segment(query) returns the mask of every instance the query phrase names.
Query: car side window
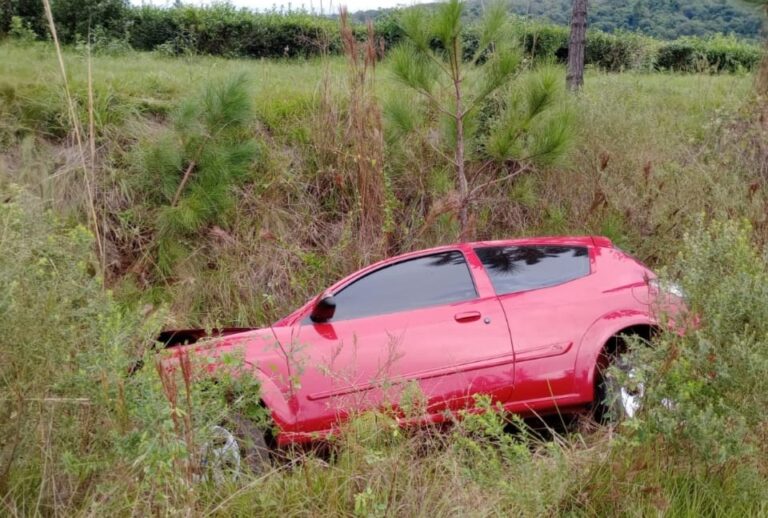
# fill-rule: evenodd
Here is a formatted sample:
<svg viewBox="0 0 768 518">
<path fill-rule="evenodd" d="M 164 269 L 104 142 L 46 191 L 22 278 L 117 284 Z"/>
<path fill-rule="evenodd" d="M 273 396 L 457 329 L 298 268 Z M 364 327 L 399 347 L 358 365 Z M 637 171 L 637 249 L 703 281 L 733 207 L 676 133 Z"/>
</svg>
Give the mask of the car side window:
<svg viewBox="0 0 768 518">
<path fill-rule="evenodd" d="M 555 286 L 590 274 L 590 264 L 587 247 L 537 245 L 535 246 L 520 246 L 484 247 L 476 248 L 475 251 L 485 267 L 497 294 L 500 295 Z"/>
<path fill-rule="evenodd" d="M 396 312 L 469 300 L 478 297 L 468 266 L 463 254 L 458 251 L 449 251 L 403 261 L 372 272 L 348 285 L 334 295 L 336 309 L 332 321 L 337 321 Z"/>
</svg>

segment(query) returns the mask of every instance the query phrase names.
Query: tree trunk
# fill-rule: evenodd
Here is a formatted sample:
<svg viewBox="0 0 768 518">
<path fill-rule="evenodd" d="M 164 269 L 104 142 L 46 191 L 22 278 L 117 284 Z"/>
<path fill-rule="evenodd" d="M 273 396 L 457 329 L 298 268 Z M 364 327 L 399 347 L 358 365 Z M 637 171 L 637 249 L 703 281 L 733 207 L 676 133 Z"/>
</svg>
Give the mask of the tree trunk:
<svg viewBox="0 0 768 518">
<path fill-rule="evenodd" d="M 768 36 L 763 41 L 763 53 L 754 78 L 754 86 L 756 97 L 755 103 L 759 112 L 759 120 L 763 129 L 768 131 Z M 765 19 L 768 19 L 768 1 L 764 5 L 764 11 Z M 764 30 L 768 30 L 768 24 L 764 23 Z"/>
<path fill-rule="evenodd" d="M 763 54 L 755 76 L 755 86 L 758 94 L 763 100 L 768 94 L 768 38 L 765 38 L 763 45 Z M 764 13 L 767 19 L 768 17 L 768 4 L 766 4 L 764 8 Z M 764 28 L 768 29 L 768 26 L 764 25 Z"/>
<path fill-rule="evenodd" d="M 588 0 L 573 0 L 573 5 L 568 53 L 567 72 L 566 81 L 568 89 L 572 91 L 576 91 L 580 89 L 583 84 L 587 19 L 587 10 Z"/>
<path fill-rule="evenodd" d="M 458 213 L 460 228 L 459 240 L 462 242 L 469 240 L 469 191 L 465 168 L 464 130 L 463 126 L 464 116 L 462 104 L 462 100 L 460 58 L 460 48 L 457 38 L 453 42 L 453 52 L 451 58 L 451 64 L 456 105 L 456 139 L 455 162 L 459 195 L 459 202 Z"/>
</svg>

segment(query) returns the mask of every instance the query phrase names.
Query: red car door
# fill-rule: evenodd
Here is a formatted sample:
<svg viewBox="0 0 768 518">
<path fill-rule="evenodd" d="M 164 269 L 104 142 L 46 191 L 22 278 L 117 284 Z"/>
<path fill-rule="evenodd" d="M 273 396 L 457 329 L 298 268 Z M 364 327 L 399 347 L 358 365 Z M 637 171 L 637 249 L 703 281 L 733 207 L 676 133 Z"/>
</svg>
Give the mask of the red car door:
<svg viewBox="0 0 768 518">
<path fill-rule="evenodd" d="M 469 404 L 476 393 L 488 393 L 498 400 L 506 400 L 511 390 L 514 376 L 513 357 L 508 327 L 499 301 L 488 287 L 477 288 L 464 255 L 459 249 L 410 258 L 382 267 L 353 280 L 334 292 L 336 307 L 334 318 L 325 323 L 314 323 L 306 319 L 300 327 L 296 339 L 306 353 L 308 361 L 302 376 L 299 407 L 305 409 L 307 415 L 318 415 L 317 422 L 307 424 L 314 429 L 328 429 L 336 419 L 348 413 L 382 406 L 405 407 L 421 400 L 430 414 L 437 415 L 446 410 L 458 410 Z"/>
<path fill-rule="evenodd" d="M 514 246 L 477 246 L 475 252 L 485 267 L 505 312 L 513 342 L 517 388 L 512 396 L 511 410 L 522 411 L 530 409 L 549 408 L 562 402 L 566 404 L 572 399 L 575 357 L 581 336 L 598 315 L 600 291 L 596 287 L 591 271 L 590 247 L 581 245 L 553 244 Z"/>
</svg>

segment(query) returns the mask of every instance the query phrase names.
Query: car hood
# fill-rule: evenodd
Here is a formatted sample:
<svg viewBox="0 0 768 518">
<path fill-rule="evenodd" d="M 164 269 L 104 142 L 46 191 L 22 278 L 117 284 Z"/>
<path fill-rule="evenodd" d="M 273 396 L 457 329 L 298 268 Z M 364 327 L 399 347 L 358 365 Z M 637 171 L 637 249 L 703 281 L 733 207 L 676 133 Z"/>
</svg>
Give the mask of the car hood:
<svg viewBox="0 0 768 518">
<path fill-rule="evenodd" d="M 296 330 L 291 326 L 271 327 L 226 333 L 216 336 L 209 337 L 207 333 L 199 333 L 200 330 L 185 330 L 185 333 L 196 332 L 203 337 L 188 345 L 176 345 L 168 348 L 168 357 L 163 361 L 168 365 L 177 363 L 180 357 L 188 355 L 201 360 L 208 366 L 208 370 L 214 370 L 222 364 L 231 364 L 227 358 L 232 358 L 231 365 L 237 365 L 243 363 L 251 368 L 258 369 L 268 375 L 280 369 L 280 365 L 285 363 L 290 356 L 291 346 Z"/>
</svg>

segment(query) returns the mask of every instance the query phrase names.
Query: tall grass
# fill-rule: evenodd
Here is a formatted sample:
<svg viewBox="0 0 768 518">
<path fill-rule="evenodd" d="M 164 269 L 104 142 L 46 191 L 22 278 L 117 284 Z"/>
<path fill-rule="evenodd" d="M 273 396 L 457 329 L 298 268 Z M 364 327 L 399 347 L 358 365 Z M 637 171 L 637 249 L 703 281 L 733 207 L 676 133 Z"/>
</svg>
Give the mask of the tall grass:
<svg viewBox="0 0 768 518">
<path fill-rule="evenodd" d="M 266 471 L 218 486 L 196 478 L 196 457 L 211 425 L 233 410 L 255 403 L 258 387 L 242 384 L 243 377 L 219 378 L 218 384 L 199 374 L 202 366 L 183 362 L 177 377 L 164 369 L 141 368 L 129 377 L 127 367 L 140 356 L 150 365 L 155 353 L 146 350 L 161 319 L 120 306 L 101 287 L 91 268 L 96 260 L 87 231 L 55 222 L 31 197 L 19 193 L 0 207 L 4 254 L 0 260 L 0 274 L 15 281 L 0 299 L 2 371 L 0 504 L 7 515 L 183 513 L 194 515 L 334 515 L 373 516 L 453 514 L 468 515 L 720 515 L 759 516 L 766 512 L 765 459 L 764 373 L 767 355 L 764 340 L 765 268 L 750 240 L 749 231 L 730 223 L 716 223 L 688 236 L 682 257 L 674 266 L 689 294 L 692 309 L 704 318 L 689 334 L 663 333 L 653 348 L 634 351 L 643 359 L 648 397 L 638 419 L 615 429 L 603 428 L 585 435 L 557 435 L 544 441 L 517 418 L 493 411 L 487 398 L 476 401 L 483 413 L 467 415 L 452 427 L 405 430 L 386 414 L 368 414 L 351 421 L 324 452 L 287 452 Z M 228 406 L 232 389 L 246 397 Z M 224 362 L 236 371 L 241 365 L 235 357 Z"/>
<path fill-rule="evenodd" d="M 104 253 L 99 220 L 96 211 L 95 191 L 96 187 L 95 168 L 95 136 L 93 130 L 93 104 L 92 75 L 90 53 L 90 41 L 88 47 L 88 98 L 90 161 L 86 157 L 83 132 L 74 99 L 71 94 L 67 73 L 49 0 L 43 0 L 45 15 L 53 42 L 58 62 L 71 125 L 71 130 L 74 136 L 82 168 L 83 178 L 87 199 L 87 205 L 91 226 L 96 238 L 96 242 L 99 252 L 101 270 L 104 271 Z"/>
</svg>

